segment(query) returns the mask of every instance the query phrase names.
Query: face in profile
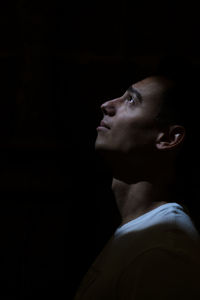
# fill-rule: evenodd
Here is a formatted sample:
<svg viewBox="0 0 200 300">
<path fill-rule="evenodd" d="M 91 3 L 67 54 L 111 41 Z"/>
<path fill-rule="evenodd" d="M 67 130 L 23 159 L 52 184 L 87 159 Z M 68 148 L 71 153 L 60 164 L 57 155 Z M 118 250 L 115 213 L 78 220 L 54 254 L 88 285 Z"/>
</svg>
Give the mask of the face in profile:
<svg viewBox="0 0 200 300">
<path fill-rule="evenodd" d="M 102 120 L 97 130 L 97 136 L 95 144 L 95 149 L 104 155 L 108 160 L 114 158 L 116 163 L 125 162 L 130 162 L 132 167 L 136 167 L 138 172 L 140 167 L 145 165 L 148 166 L 156 152 L 156 147 L 155 146 L 159 131 L 156 120 L 157 115 L 159 114 L 162 101 L 162 96 L 169 83 L 167 79 L 159 77 L 153 76 L 152 77 L 148 77 L 131 85 L 125 93 L 118 98 L 105 102 L 101 107 L 103 114 Z"/>
<path fill-rule="evenodd" d="M 106 152 L 110 152 L 128 155 L 133 155 L 140 151 L 153 146 L 158 133 L 155 120 L 160 110 L 162 95 L 166 87 L 166 83 L 165 80 L 157 77 L 149 77 L 132 85 L 121 97 L 105 102 L 101 107 L 103 114 L 103 118 L 97 130 L 98 133 L 95 145 L 96 150 Z"/>
</svg>

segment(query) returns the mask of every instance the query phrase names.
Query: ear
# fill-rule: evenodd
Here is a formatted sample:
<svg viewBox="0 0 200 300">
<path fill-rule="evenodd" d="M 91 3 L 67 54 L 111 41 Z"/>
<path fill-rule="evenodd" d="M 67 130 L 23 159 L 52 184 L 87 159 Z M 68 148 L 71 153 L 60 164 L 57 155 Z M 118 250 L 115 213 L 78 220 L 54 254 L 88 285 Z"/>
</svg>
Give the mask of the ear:
<svg viewBox="0 0 200 300">
<path fill-rule="evenodd" d="M 177 148 L 180 144 L 181 145 L 185 137 L 186 132 L 184 127 L 179 125 L 175 125 L 167 127 L 165 130 L 164 130 L 158 134 L 156 141 L 156 148 L 162 150 L 168 150 Z"/>
</svg>

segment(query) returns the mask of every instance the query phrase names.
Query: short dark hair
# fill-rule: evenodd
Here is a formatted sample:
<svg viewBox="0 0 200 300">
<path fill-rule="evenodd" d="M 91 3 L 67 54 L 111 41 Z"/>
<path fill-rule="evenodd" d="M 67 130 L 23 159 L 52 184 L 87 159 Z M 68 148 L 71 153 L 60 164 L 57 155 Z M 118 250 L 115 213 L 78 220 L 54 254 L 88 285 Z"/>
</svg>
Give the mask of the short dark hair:
<svg viewBox="0 0 200 300">
<path fill-rule="evenodd" d="M 163 96 L 160 112 L 156 119 L 161 126 L 165 126 L 171 124 L 175 124 L 184 126 L 186 133 L 186 137 L 178 156 L 177 162 L 178 186 L 177 184 L 180 204 L 185 204 L 191 213 L 191 215 L 197 226 L 200 230 L 200 217 L 197 213 L 200 207 L 198 174 L 200 170 L 200 145 L 199 141 L 200 129 L 200 113 L 199 109 L 200 97 L 199 90 L 200 78 L 199 65 L 193 62 L 188 58 L 177 56 L 169 56 L 161 59 L 156 70 L 152 75 L 165 77 L 165 78 L 170 80 L 172 84 L 166 91 Z"/>
<path fill-rule="evenodd" d="M 165 57 L 159 62 L 157 69 L 153 75 L 162 76 L 170 80 L 173 84 L 165 91 L 163 105 L 159 116 L 160 122 L 177 123 L 177 122 L 181 125 L 185 126 L 186 129 L 192 127 L 194 122 L 197 120 L 193 118 L 193 108 L 198 105 L 200 99 L 199 98 L 199 69 L 198 65 L 191 62 L 190 60 L 183 57 Z"/>
</svg>

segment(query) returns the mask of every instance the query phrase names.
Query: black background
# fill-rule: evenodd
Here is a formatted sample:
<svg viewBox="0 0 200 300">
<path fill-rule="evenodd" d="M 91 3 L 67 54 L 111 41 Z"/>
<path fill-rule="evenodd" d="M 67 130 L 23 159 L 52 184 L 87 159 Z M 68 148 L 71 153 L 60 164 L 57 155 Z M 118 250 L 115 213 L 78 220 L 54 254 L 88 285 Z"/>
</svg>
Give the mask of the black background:
<svg viewBox="0 0 200 300">
<path fill-rule="evenodd" d="M 47 299 L 51 296 L 61 299 L 71 299 L 83 275 L 119 223 L 120 219 L 110 188 L 111 176 L 101 160 L 94 151 L 94 143 L 96 136 L 96 128 L 101 118 L 100 105 L 104 101 L 121 94 L 134 80 L 141 69 L 151 69 L 163 54 L 185 54 L 199 64 L 199 38 L 200 20 L 198 14 L 198 7 L 191 3 L 165 2 L 158 3 L 138 1 L 86 1 L 69 3 L 68 1 L 20 0 L 1 3 L 0 73 L 1 77 L 0 120 L 0 163 L 0 240 L 1 280 L 0 299 L 14 299 L 18 296 L 22 299 L 34 299 L 41 296 Z"/>
</svg>

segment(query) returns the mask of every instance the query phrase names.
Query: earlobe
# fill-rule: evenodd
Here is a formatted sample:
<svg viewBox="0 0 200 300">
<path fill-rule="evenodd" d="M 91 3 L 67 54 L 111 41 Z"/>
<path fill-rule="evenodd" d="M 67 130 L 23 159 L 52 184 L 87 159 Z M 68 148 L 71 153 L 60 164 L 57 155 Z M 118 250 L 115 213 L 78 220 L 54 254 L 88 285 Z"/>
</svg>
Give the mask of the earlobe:
<svg viewBox="0 0 200 300">
<path fill-rule="evenodd" d="M 178 125 L 174 125 L 169 127 L 164 131 L 159 133 L 157 137 L 156 144 L 156 148 L 162 150 L 167 150 L 174 149 L 181 145 L 185 137 L 185 128 L 182 126 Z"/>
</svg>

